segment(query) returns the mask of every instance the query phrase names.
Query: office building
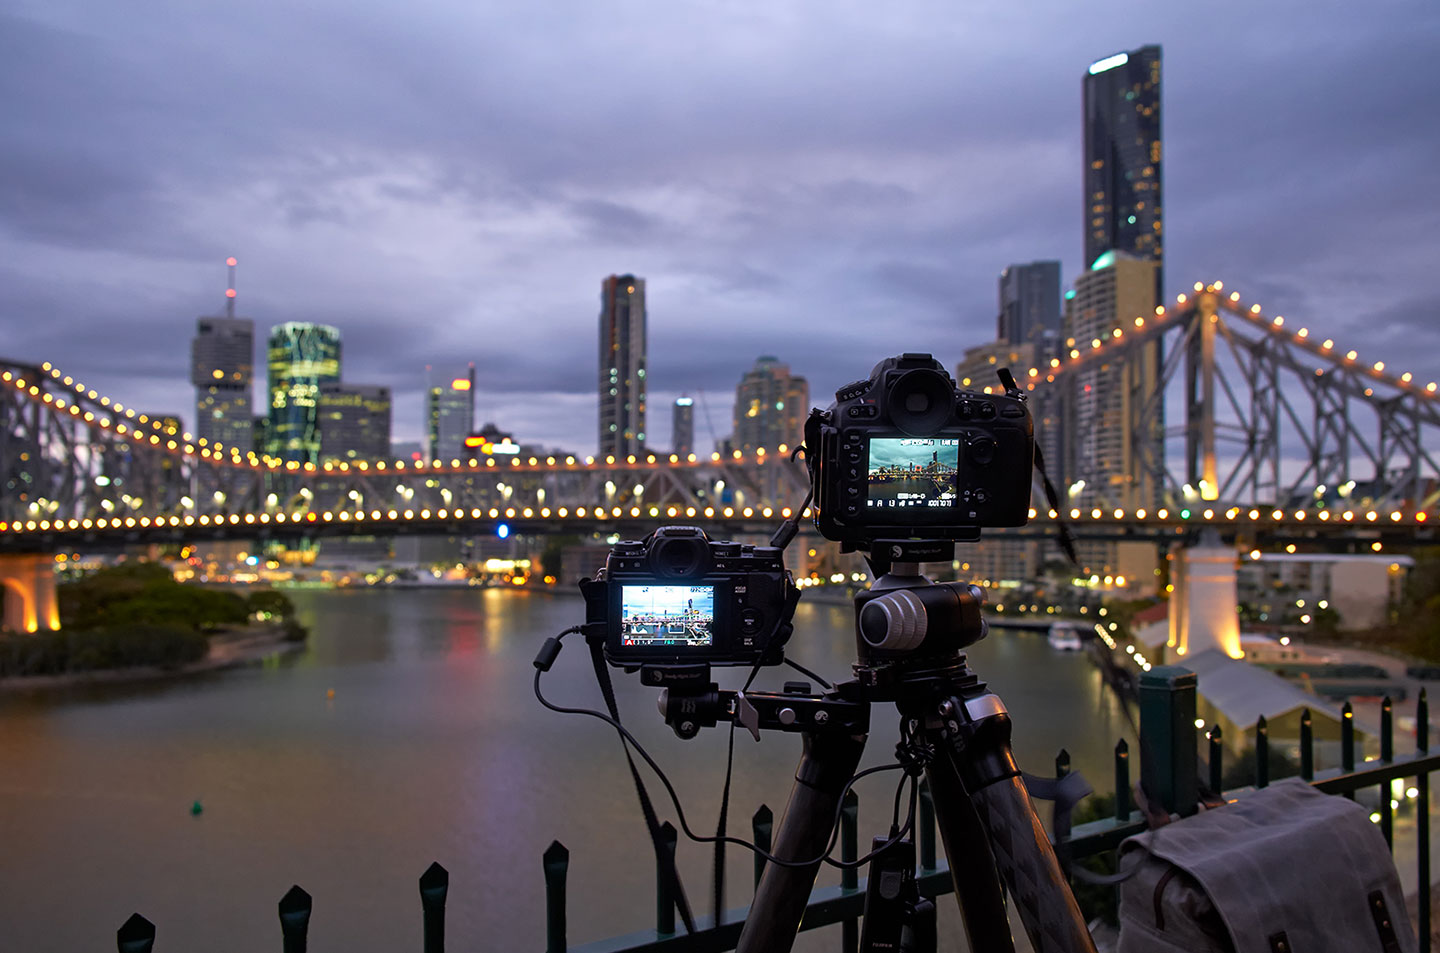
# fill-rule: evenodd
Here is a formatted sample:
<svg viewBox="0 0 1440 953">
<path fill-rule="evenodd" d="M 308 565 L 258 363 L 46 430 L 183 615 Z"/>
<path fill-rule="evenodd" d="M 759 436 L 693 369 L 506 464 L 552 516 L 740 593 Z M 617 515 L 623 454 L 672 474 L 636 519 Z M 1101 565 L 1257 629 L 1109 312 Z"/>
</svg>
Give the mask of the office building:
<svg viewBox="0 0 1440 953">
<path fill-rule="evenodd" d="M 963 560 L 965 568 L 957 567 L 962 578 L 991 586 L 1022 587 L 1038 579 L 1045 548 L 1042 542 L 1003 535 L 983 535 L 980 542 L 963 545 L 957 552 L 957 558 Z M 997 372 L 1000 368 L 1008 368 L 1022 388 L 1031 380 L 1029 370 L 1043 366 L 1039 342 L 1035 340 L 1021 343 L 1001 340 L 967 350 L 955 369 L 955 379 L 961 389 L 985 393 L 1004 393 Z M 1035 422 L 1035 437 L 1037 444 L 1058 441 L 1058 430 L 1044 426 L 1036 409 L 1036 392 L 1027 392 Z M 1043 494 L 1032 492 L 1032 505 L 1043 505 Z"/>
<path fill-rule="evenodd" d="M 196 416 L 194 436 L 199 439 L 248 452 L 253 446 L 252 400 L 254 348 L 254 323 L 247 318 L 199 317 L 191 348 L 191 379 L 196 391 Z"/>
<path fill-rule="evenodd" d="M 339 383 L 341 354 L 340 332 L 332 326 L 291 322 L 273 327 L 268 342 L 268 362 L 269 418 L 266 437 L 266 452 L 287 462 L 316 463 L 320 460 L 320 399 L 322 386 Z"/>
<path fill-rule="evenodd" d="M 336 383 L 322 385 L 320 396 L 320 415 L 321 459 L 338 461 L 374 461 L 390 459 L 391 447 L 392 401 L 390 388 L 380 386 Z"/>
<path fill-rule="evenodd" d="M 808 414 L 809 397 L 807 381 L 802 377 L 791 375 L 789 367 L 771 355 L 758 358 L 753 368 L 746 372 L 736 390 L 731 447 L 744 451 L 762 447 L 773 453 L 781 444 L 792 448 L 803 442 L 805 421 Z"/>
<path fill-rule="evenodd" d="M 672 413 L 672 452 L 683 459 L 694 452 L 694 428 L 693 399 L 688 396 L 680 396 L 674 403 Z"/>
<path fill-rule="evenodd" d="M 427 451 L 429 460 L 451 461 L 462 458 L 465 452 L 465 441 L 474 428 L 474 392 L 475 368 L 472 363 L 464 376 L 456 377 L 445 384 L 427 386 L 426 417 Z"/>
<path fill-rule="evenodd" d="M 1154 509 L 1159 503 L 1163 465 L 1163 391 L 1158 388 L 1161 352 L 1158 341 L 1152 340 L 1111 351 L 1113 356 L 1091 360 L 1065 375 L 1064 486 L 1059 488 L 1067 507 L 1085 511 Z M 1091 350 L 1095 342 L 1113 340 L 1113 331 L 1133 327 L 1134 319 L 1154 317 L 1157 263 L 1109 251 L 1074 282 L 1074 293 L 1066 300 L 1066 346 L 1076 350 Z M 1123 586 L 1144 588 L 1153 585 L 1154 545 L 1139 543 L 1098 543 L 1081 546 L 1082 561 L 1093 576 L 1127 579 Z"/>
<path fill-rule="evenodd" d="M 1161 123 L 1161 48 L 1153 45 L 1109 56 L 1092 64 L 1083 79 L 1085 266 L 1089 266 L 1111 250 L 1158 263 L 1154 273 L 1156 299 L 1163 300 L 1163 217 Z"/>
<path fill-rule="evenodd" d="M 620 458 L 645 451 L 646 375 L 646 308 L 644 279 L 626 274 L 609 276 L 602 281 L 602 305 L 599 322 L 598 403 L 598 453 L 601 458 L 610 455 Z"/>
<path fill-rule="evenodd" d="M 1061 327 L 1061 294 L 1060 261 L 1038 261 L 1025 264 L 1013 264 L 1002 271 L 998 284 L 998 299 L 997 340 L 1018 344 L 1041 344 L 1038 356 L 1046 360 L 1053 354 Z"/>
</svg>

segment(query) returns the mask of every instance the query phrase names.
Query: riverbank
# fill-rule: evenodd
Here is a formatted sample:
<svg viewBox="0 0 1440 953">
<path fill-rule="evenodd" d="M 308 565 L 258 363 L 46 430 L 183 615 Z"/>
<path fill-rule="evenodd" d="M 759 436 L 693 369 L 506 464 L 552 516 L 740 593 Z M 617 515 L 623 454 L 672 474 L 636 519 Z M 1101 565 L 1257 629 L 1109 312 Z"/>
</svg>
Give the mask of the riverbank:
<svg viewBox="0 0 1440 953">
<path fill-rule="evenodd" d="M 293 653 L 304 648 L 304 640 L 296 641 L 289 638 L 283 624 L 258 625 L 225 627 L 210 637 L 206 656 L 194 662 L 174 667 L 142 666 L 74 672 L 52 675 L 19 676 L 0 678 L 0 692 L 38 691 L 92 684 L 119 684 L 183 678 L 261 663 L 268 657 Z"/>
</svg>

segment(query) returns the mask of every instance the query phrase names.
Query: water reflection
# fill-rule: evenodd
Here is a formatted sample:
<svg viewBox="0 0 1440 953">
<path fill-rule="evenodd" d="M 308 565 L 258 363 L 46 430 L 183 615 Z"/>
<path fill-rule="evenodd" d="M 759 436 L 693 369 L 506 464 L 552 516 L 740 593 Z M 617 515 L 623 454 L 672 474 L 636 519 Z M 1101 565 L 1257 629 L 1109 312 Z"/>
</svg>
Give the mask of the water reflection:
<svg viewBox="0 0 1440 953">
<path fill-rule="evenodd" d="M 0 920 L 14 949 L 104 949 L 129 913 L 138 909 L 158 925 L 168 948 L 247 951 L 275 946 L 274 904 L 290 883 L 300 883 L 316 897 L 312 950 L 413 948 L 419 931 L 414 878 L 437 858 L 453 875 L 448 931 L 455 948 L 538 949 L 543 945 L 543 887 L 539 856 L 554 838 L 572 849 L 570 920 L 572 943 L 630 931 L 653 917 L 653 874 L 632 784 L 612 731 L 595 721 L 546 713 L 531 695 L 532 659 L 542 640 L 584 617 L 579 597 L 486 590 L 298 591 L 294 600 L 314 635 L 304 652 L 287 663 L 170 682 L 103 686 L 0 698 L 0 837 L 8 856 L 0 871 Z M 973 666 L 1005 698 L 1015 718 L 1017 756 L 1028 771 L 1046 772 L 1061 745 L 1097 784 L 1110 778 L 1110 749 L 1129 730 L 1083 657 L 1053 652 L 1039 635 L 996 632 L 970 651 Z M 714 826 L 727 737 L 721 729 L 681 743 L 654 716 L 654 692 L 619 674 L 616 695 L 628 724 L 672 774 L 693 825 L 704 832 Z M 799 752 L 798 737 L 767 735 L 759 745 L 742 734 L 737 739 L 731 827 L 742 829 L 758 804 L 784 805 Z M 828 678 L 846 678 L 853 655 L 853 627 L 849 607 L 805 603 L 798 610 L 790 654 Z M 544 682 L 548 694 L 562 703 L 601 706 L 587 652 L 573 643 Z M 862 782 L 862 837 L 886 825 L 894 778 Z M 684 844 L 679 859 L 696 904 L 705 894 L 712 854 Z M 897 723 L 892 711 L 876 710 L 866 763 L 890 761 Z M 746 901 L 750 857 L 732 849 L 730 905 Z M 762 674 L 767 688 L 801 676 L 787 668 Z M 188 807 L 198 798 L 205 813 L 191 818 Z"/>
</svg>

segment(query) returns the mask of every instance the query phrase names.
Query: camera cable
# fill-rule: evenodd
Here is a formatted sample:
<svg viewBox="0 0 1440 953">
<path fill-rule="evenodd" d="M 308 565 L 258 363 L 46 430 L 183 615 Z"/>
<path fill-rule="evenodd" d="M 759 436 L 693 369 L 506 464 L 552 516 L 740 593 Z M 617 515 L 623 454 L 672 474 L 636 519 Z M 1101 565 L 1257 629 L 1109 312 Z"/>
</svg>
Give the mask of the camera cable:
<svg viewBox="0 0 1440 953">
<path fill-rule="evenodd" d="M 559 653 L 563 637 L 583 630 L 576 626 L 546 640 L 533 663 L 536 669 L 532 687 L 537 700 L 547 709 L 557 713 L 583 715 L 598 719 L 613 727 L 651 769 L 662 784 L 675 810 L 682 831 L 688 839 L 698 843 L 713 843 L 717 840 L 749 850 L 769 862 L 785 867 L 802 867 L 821 862 L 838 867 L 858 867 L 867 863 L 876 855 L 903 837 L 914 826 L 911 818 L 896 837 L 854 861 L 835 861 L 829 857 L 839 836 L 839 823 L 843 810 L 843 795 L 865 777 L 886 771 L 904 769 L 904 765 L 897 763 L 874 766 L 858 772 L 846 782 L 832 820 L 832 834 L 823 855 L 799 860 L 787 860 L 778 857 L 741 838 L 726 836 L 719 838 L 696 834 L 691 828 L 672 782 L 654 759 L 631 733 L 616 719 L 597 710 L 557 705 L 545 698 L 540 688 L 540 676 L 550 669 Z"/>
</svg>

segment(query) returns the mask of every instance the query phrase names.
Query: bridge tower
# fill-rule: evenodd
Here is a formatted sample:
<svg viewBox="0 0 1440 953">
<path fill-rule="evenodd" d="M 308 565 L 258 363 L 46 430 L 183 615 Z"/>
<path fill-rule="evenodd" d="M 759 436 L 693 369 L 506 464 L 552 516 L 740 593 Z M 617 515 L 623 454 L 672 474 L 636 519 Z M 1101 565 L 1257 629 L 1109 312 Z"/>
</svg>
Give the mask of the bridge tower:
<svg viewBox="0 0 1440 953">
<path fill-rule="evenodd" d="M 1169 636 L 1166 645 L 1180 656 L 1195 655 L 1210 649 L 1218 649 L 1233 658 L 1243 658 L 1240 640 L 1235 549 L 1222 543 L 1213 530 L 1206 530 L 1196 545 L 1180 550 L 1171 571 L 1172 592 L 1169 604 Z"/>
<path fill-rule="evenodd" d="M 18 633 L 33 633 L 43 627 L 55 630 L 60 628 L 57 597 L 52 561 L 47 556 L 36 554 L 0 554 L 0 585 L 5 593 L 3 623 L 7 630 Z"/>
</svg>

